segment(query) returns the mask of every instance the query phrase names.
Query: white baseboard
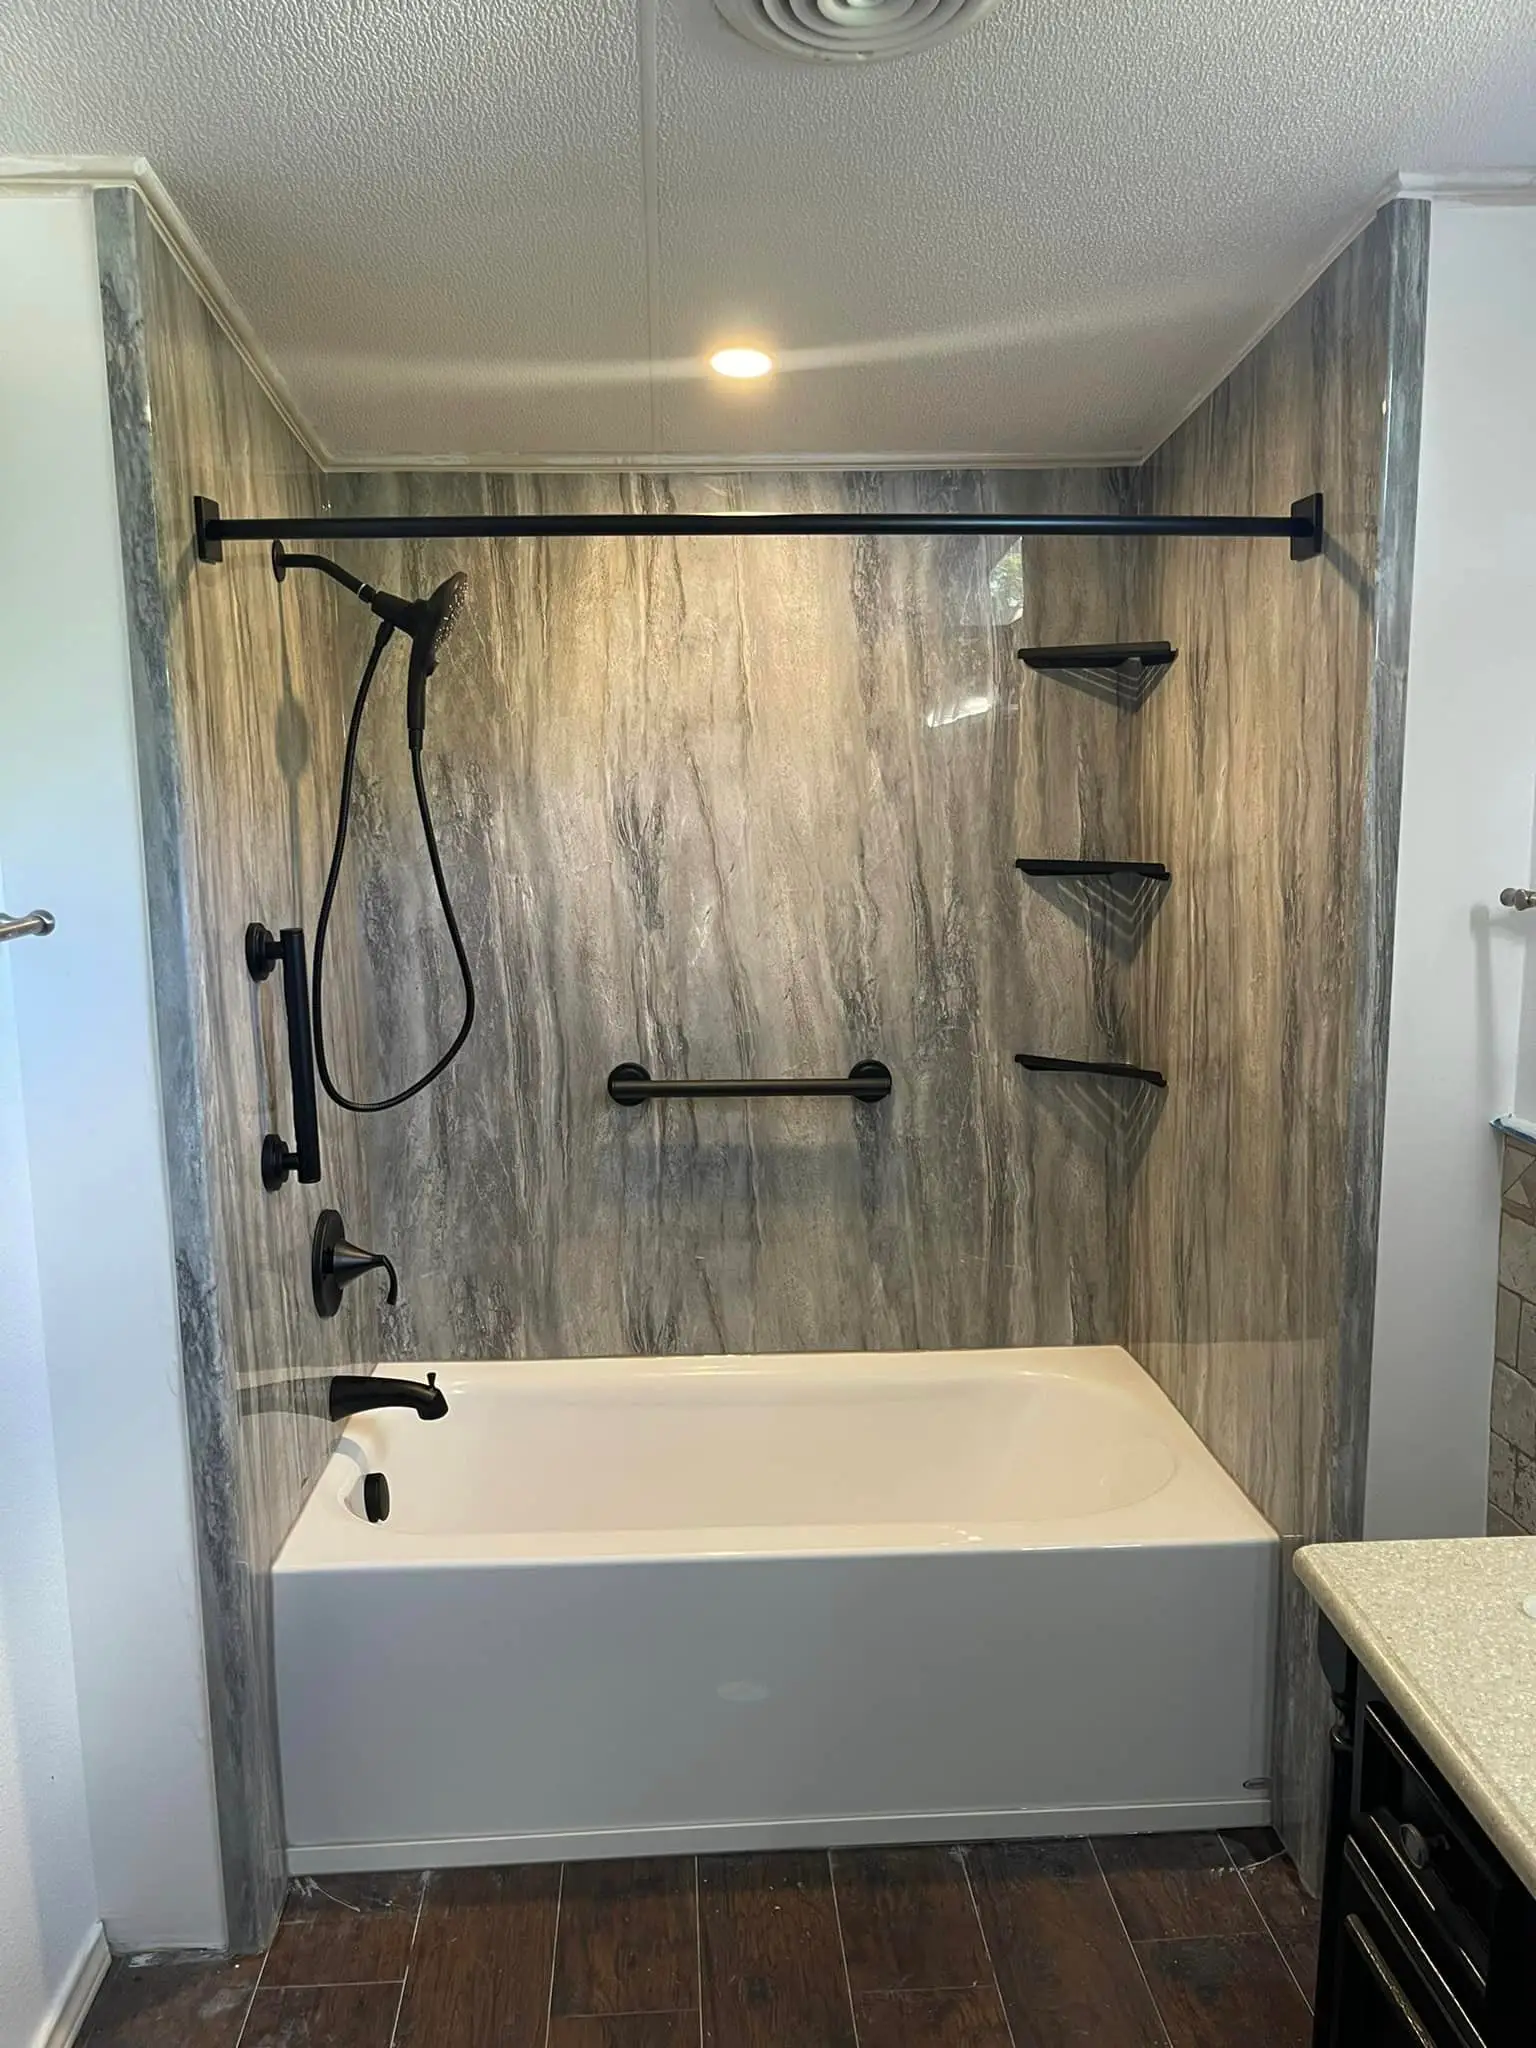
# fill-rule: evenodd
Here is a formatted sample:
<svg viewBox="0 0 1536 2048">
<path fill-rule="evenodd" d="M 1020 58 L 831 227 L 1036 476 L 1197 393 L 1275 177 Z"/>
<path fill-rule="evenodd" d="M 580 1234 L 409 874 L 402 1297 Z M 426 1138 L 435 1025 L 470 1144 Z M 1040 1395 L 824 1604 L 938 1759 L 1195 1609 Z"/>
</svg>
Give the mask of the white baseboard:
<svg viewBox="0 0 1536 2048">
<path fill-rule="evenodd" d="M 1267 1795 L 1253 1798 L 1098 1807 L 908 1814 L 715 1823 L 663 1827 L 289 1846 L 288 1869 L 296 1876 L 422 1868 L 467 1867 L 640 1856 L 710 1854 L 981 1840 L 1033 1839 L 1086 1834 L 1145 1833 L 1264 1826 L 1271 1820 L 1271 1804 Z"/>
<path fill-rule="evenodd" d="M 59 1997 L 35 2036 L 35 2048 L 72 2048 L 92 2003 L 106 1975 L 111 1958 L 105 1934 L 99 1921 L 93 1926 L 74 1962 Z"/>
</svg>

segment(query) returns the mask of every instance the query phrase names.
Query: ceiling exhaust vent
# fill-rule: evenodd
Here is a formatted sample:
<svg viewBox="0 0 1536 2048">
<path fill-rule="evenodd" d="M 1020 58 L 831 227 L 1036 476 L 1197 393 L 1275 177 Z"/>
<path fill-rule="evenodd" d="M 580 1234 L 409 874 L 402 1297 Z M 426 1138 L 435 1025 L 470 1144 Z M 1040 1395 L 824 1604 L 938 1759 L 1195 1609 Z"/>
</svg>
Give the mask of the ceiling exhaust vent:
<svg viewBox="0 0 1536 2048">
<path fill-rule="evenodd" d="M 964 31 L 993 9 L 998 0 L 715 0 L 719 12 L 732 27 L 752 42 L 791 59 L 838 63 L 855 63 L 907 55 Z"/>
</svg>

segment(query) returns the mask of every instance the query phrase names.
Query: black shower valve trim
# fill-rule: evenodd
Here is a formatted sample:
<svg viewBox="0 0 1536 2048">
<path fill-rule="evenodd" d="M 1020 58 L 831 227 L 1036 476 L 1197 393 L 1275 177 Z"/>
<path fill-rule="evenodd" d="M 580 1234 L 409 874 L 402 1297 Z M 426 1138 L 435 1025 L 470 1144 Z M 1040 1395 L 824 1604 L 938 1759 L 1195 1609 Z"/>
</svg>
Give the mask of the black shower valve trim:
<svg viewBox="0 0 1536 2048">
<path fill-rule="evenodd" d="M 312 1289 L 317 1314 L 326 1320 L 338 1314 L 346 1288 L 368 1271 L 382 1271 L 387 1277 L 386 1306 L 396 1306 L 399 1296 L 398 1275 L 392 1262 L 386 1255 L 367 1251 L 347 1241 L 344 1222 L 338 1210 L 324 1209 L 317 1220 L 312 1241 Z"/>
</svg>

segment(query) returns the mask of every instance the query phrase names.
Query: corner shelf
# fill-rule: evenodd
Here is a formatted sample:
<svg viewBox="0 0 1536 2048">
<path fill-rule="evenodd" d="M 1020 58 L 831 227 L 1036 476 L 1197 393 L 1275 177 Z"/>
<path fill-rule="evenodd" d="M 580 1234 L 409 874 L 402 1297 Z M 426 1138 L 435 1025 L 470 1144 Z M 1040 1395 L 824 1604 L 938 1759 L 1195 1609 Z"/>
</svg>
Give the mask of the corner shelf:
<svg viewBox="0 0 1536 2048">
<path fill-rule="evenodd" d="M 1171 881 L 1170 870 L 1161 862 L 1129 860 L 1101 860 L 1017 858 L 1014 865 L 1026 875 L 1041 877 L 1110 877 L 1123 874 L 1161 882 Z"/>
<path fill-rule="evenodd" d="M 1136 1081 L 1159 1089 L 1166 1088 L 1166 1079 L 1161 1071 L 1122 1062 L 1069 1059 L 1021 1053 L 1014 1056 L 1017 1063 L 1026 1070 L 1056 1073 L 1089 1074 Z"/>
<path fill-rule="evenodd" d="M 1032 647 L 1018 650 L 1018 659 L 1033 670 L 1102 670 L 1138 676 L 1147 668 L 1170 666 L 1178 657 L 1178 650 L 1165 641 L 1138 643 Z"/>
</svg>

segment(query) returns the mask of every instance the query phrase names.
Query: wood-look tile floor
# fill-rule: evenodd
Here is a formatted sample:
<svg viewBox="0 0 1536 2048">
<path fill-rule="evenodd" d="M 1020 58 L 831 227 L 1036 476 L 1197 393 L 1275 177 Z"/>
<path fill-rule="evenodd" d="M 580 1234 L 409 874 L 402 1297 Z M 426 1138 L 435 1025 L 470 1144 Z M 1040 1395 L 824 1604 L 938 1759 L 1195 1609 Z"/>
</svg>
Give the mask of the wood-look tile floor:
<svg viewBox="0 0 1536 2048">
<path fill-rule="evenodd" d="M 83 2048 L 920 2048 L 1307 2048 L 1318 1914 L 1272 1836 L 1259 1832 L 623 1861 L 312 1880 L 296 1883 L 269 1953 L 237 1962 L 115 1963 L 82 2033 Z"/>
</svg>

